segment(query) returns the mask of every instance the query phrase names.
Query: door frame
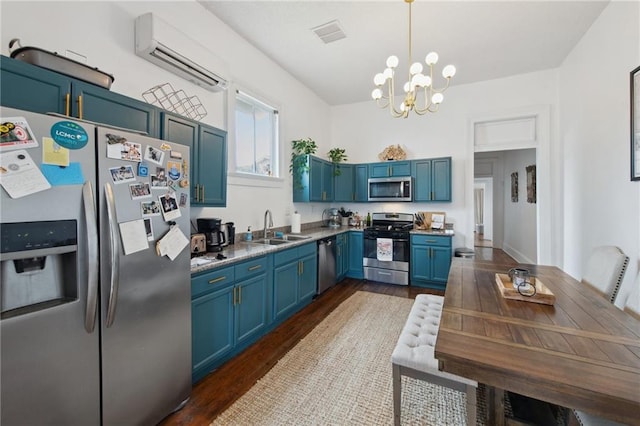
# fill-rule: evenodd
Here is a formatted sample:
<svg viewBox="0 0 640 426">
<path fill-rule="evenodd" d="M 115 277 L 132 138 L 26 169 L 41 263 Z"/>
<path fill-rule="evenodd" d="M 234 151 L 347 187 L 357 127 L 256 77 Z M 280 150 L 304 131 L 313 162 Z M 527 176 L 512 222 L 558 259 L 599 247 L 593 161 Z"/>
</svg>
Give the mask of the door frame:
<svg viewBox="0 0 640 426">
<path fill-rule="evenodd" d="M 554 195 L 551 191 L 552 174 L 550 141 L 551 137 L 551 105 L 533 105 L 524 107 L 471 116 L 468 120 L 468 157 L 465 187 L 473 189 L 474 185 L 474 158 L 476 152 L 500 151 L 532 148 L 536 149 L 536 175 L 537 195 L 536 210 L 537 232 L 537 258 L 539 264 L 555 265 L 562 248 L 553 243 L 553 236 L 556 225 L 553 220 L 552 205 Z M 473 207 L 467 209 L 467 226 L 465 240 L 465 246 L 473 246 L 474 216 Z M 507 132 L 513 130 L 513 138 L 504 137 L 504 133 L 494 138 L 486 133 L 483 127 L 489 125 Z M 466 191 L 465 205 L 473 206 L 473 190 Z"/>
</svg>

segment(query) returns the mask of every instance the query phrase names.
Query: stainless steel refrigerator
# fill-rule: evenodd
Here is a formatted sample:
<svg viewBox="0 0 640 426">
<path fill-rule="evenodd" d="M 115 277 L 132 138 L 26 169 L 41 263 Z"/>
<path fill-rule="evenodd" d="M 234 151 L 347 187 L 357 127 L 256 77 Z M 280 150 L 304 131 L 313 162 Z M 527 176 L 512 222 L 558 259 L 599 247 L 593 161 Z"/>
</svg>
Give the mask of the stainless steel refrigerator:
<svg viewBox="0 0 640 426">
<path fill-rule="evenodd" d="M 0 172 L 1 294 L 2 316 L 0 321 L 1 353 L 1 425 L 34 424 L 96 425 L 155 424 L 187 401 L 191 390 L 190 250 L 182 244 L 190 232 L 189 207 L 189 148 L 129 132 L 53 116 L 4 108 L 0 109 Z"/>
</svg>

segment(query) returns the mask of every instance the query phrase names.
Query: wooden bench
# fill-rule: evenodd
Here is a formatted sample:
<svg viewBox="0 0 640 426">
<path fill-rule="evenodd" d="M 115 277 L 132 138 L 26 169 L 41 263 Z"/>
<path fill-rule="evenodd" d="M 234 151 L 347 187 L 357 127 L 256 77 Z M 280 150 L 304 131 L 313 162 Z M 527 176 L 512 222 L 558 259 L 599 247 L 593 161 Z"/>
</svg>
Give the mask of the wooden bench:
<svg viewBox="0 0 640 426">
<path fill-rule="evenodd" d="M 434 348 L 438 332 L 442 310 L 443 296 L 422 294 L 417 296 L 391 358 L 393 371 L 393 388 L 394 422 L 396 426 L 400 426 L 401 398 L 401 376 L 406 376 L 425 381 L 466 393 L 467 425 L 476 425 L 476 394 L 477 382 L 463 377 L 444 372 L 438 369 L 438 362 L 434 356 Z"/>
</svg>

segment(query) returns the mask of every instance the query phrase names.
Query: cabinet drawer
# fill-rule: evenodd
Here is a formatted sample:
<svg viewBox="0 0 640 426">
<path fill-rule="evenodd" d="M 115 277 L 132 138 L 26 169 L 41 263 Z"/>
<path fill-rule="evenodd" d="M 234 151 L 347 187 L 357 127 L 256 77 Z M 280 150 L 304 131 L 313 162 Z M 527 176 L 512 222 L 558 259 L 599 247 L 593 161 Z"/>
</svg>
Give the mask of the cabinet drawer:
<svg viewBox="0 0 640 426">
<path fill-rule="evenodd" d="M 299 247 L 298 248 L 298 255 L 299 257 L 303 257 L 311 254 L 315 255 L 317 252 L 317 242 L 314 241 L 314 242 L 303 245 Z"/>
<path fill-rule="evenodd" d="M 447 236 L 420 235 L 412 235 L 411 240 L 412 244 L 417 244 L 435 246 L 442 246 L 451 247 L 451 237 Z"/>
<path fill-rule="evenodd" d="M 274 266 L 279 266 L 293 261 L 298 259 L 299 255 L 298 248 L 292 248 L 280 251 L 274 254 Z"/>
<path fill-rule="evenodd" d="M 219 289 L 234 282 L 234 267 L 231 266 L 223 268 L 192 278 L 191 283 L 191 293 L 193 299 L 211 291 Z"/>
<path fill-rule="evenodd" d="M 244 262 L 235 266 L 235 276 L 236 280 L 241 280 L 248 277 L 266 272 L 267 268 L 267 260 L 266 256 L 261 257 Z"/>
</svg>

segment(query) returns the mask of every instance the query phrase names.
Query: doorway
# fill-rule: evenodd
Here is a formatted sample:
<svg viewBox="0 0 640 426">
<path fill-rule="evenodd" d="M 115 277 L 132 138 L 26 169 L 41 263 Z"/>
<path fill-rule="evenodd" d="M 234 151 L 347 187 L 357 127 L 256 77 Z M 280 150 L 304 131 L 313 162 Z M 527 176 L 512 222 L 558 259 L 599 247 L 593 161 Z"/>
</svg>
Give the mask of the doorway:
<svg viewBox="0 0 640 426">
<path fill-rule="evenodd" d="M 493 177 L 474 178 L 474 217 L 475 221 L 474 238 L 474 247 L 493 247 L 493 222 L 494 218 L 493 209 Z"/>
</svg>

